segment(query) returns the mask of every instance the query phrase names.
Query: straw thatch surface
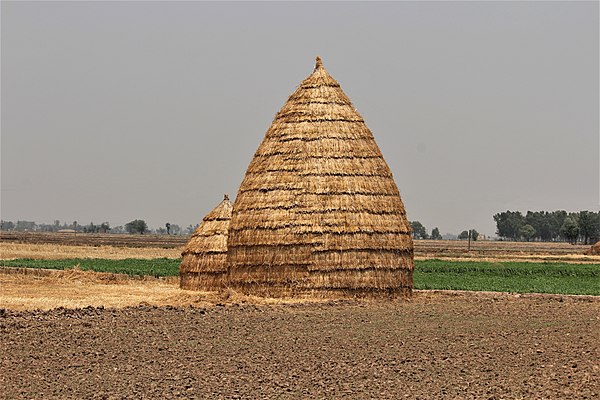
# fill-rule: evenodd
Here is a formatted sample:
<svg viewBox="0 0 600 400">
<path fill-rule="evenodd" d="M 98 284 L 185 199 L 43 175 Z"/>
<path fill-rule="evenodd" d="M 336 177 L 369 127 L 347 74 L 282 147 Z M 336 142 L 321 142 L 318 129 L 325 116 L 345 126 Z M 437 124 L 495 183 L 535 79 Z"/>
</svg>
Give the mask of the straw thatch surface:
<svg viewBox="0 0 600 400">
<path fill-rule="evenodd" d="M 319 291 L 409 294 L 412 288 L 413 246 L 409 226 L 397 187 L 371 132 L 339 85 L 327 72 L 318 57 L 314 73 L 304 80 L 275 117 L 247 170 L 234 204 L 229 234 L 227 263 L 229 269 L 228 284 L 248 292 L 271 295 L 292 294 L 303 291 Z"/>
<path fill-rule="evenodd" d="M 217 207 L 204 217 L 203 221 L 193 233 L 182 254 L 183 258 L 180 268 L 180 285 L 182 289 L 201 290 L 213 289 L 222 285 L 224 276 L 227 272 L 226 258 L 227 254 L 227 239 L 232 210 L 232 205 L 226 194 L 224 199 Z"/>
<path fill-rule="evenodd" d="M 591 255 L 600 255 L 600 241 L 599 241 L 589 248 L 589 249 L 586 253 L 586 254 Z"/>
</svg>

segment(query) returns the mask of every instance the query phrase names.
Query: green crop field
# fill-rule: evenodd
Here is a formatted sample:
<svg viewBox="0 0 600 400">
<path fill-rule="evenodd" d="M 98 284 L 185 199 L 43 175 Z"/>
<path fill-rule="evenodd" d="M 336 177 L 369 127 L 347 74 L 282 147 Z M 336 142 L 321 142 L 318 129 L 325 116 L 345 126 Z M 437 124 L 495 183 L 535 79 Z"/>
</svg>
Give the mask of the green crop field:
<svg viewBox="0 0 600 400">
<path fill-rule="evenodd" d="M 472 261 L 446 261 L 433 259 L 415 261 L 414 283 L 415 289 L 494 291 L 522 293 L 543 293 L 600 295 L 600 264 L 574 264 L 550 262 L 494 262 Z M 161 258 L 148 260 L 138 259 L 112 260 L 96 259 L 35 260 L 31 259 L 1 260 L 0 265 L 10 267 L 44 268 L 51 269 L 70 269 L 77 265 L 80 269 L 132 275 L 148 275 L 161 277 L 178 275 L 180 259 Z"/>
<path fill-rule="evenodd" d="M 515 292 L 520 293 L 546 293 L 600 295 L 600 264 L 574 264 L 550 262 L 496 262 L 425 260 L 416 262 L 414 277 L 415 289 L 463 290 Z"/>
<path fill-rule="evenodd" d="M 133 276 L 146 275 L 158 277 L 175 276 L 179 275 L 179 265 L 182 259 L 170 259 L 166 258 L 150 259 L 126 259 L 120 260 L 98 259 L 84 259 L 47 260 L 33 259 L 0 260 L 0 266 L 32 268 L 56 269 L 60 270 L 71 269 L 76 266 L 82 270 L 89 270 L 99 272 L 103 272 L 125 274 Z"/>
</svg>

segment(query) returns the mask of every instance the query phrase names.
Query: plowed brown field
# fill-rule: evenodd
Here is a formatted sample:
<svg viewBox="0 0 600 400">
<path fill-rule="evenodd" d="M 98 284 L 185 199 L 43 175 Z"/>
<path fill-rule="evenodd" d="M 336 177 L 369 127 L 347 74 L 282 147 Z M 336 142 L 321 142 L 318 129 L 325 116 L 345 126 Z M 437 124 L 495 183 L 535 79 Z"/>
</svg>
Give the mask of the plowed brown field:
<svg viewBox="0 0 600 400">
<path fill-rule="evenodd" d="M 600 396 L 600 301 L 588 298 L 508 295 L 504 294 L 430 294 L 421 292 L 411 301 L 354 301 L 267 305 L 230 304 L 202 308 L 141 306 L 121 309 L 93 308 L 19 312 L 0 309 L 0 398 L 96 398 L 100 399 L 179 398 L 337 398 L 360 399 L 375 398 L 594 399 Z"/>
</svg>

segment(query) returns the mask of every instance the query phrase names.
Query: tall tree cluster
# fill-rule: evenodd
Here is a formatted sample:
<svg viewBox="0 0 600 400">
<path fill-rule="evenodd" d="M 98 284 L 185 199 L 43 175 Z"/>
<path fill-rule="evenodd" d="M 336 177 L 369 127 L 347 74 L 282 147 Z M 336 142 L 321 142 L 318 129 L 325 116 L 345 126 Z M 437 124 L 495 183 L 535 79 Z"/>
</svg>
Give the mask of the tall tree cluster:
<svg viewBox="0 0 600 400">
<path fill-rule="evenodd" d="M 128 233 L 132 234 L 136 233 L 143 234 L 148 231 L 148 227 L 145 221 L 143 220 L 136 219 L 125 224 L 125 229 Z"/>
<path fill-rule="evenodd" d="M 524 215 L 518 211 L 509 211 L 498 213 L 493 217 L 496 223 L 498 236 L 509 240 L 567 241 L 574 243 L 592 244 L 600 239 L 600 212 L 584 211 L 569 213 L 563 210 L 549 211 L 529 211 Z"/>
<path fill-rule="evenodd" d="M 425 227 L 418 221 L 409 221 L 413 236 L 414 239 L 427 239 L 430 237 L 429 236 Z"/>
</svg>

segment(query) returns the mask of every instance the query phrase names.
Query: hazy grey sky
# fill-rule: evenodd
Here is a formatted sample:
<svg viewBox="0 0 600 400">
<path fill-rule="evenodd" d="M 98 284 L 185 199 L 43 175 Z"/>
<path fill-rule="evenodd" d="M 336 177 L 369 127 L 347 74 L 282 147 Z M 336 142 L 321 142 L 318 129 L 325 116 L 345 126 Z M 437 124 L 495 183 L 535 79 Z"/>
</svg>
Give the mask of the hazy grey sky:
<svg viewBox="0 0 600 400">
<path fill-rule="evenodd" d="M 365 119 L 392 170 L 411 220 L 420 220 L 429 230 L 437 225 L 443 234 L 473 227 L 486 234 L 494 234 L 493 213 L 508 210 L 599 209 L 599 2 L 364 2 L 341 3 L 79 2 L 1 2 L 1 7 L 1 217 L 10 220 L 110 222 L 114 227 L 140 217 L 156 228 L 168 221 L 184 226 L 196 223 L 228 193 L 234 198 L 247 166 L 274 116 L 298 84 L 312 72 L 317 54 Z"/>
</svg>

